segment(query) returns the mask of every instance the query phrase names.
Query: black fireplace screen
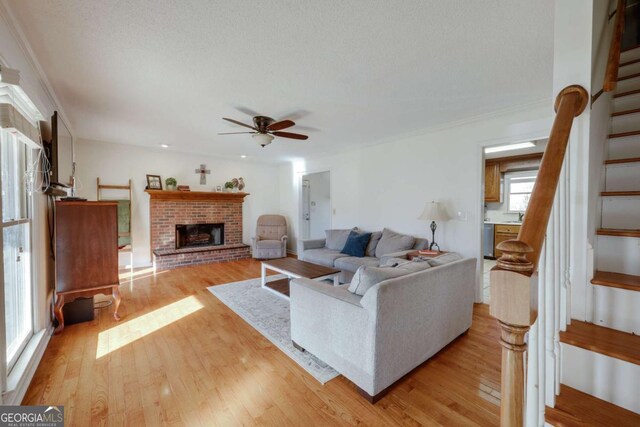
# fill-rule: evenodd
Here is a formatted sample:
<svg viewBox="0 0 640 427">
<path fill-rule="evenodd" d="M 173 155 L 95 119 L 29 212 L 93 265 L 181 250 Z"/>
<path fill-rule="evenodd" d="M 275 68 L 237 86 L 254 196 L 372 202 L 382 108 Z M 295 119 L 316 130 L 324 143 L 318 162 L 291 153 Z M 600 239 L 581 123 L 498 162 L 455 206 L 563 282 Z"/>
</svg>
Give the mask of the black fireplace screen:
<svg viewBox="0 0 640 427">
<path fill-rule="evenodd" d="M 192 224 L 188 225 L 180 224 L 176 224 L 176 249 L 192 247 L 214 246 L 223 245 L 224 243 L 224 223 L 210 223 L 208 224 Z"/>
</svg>

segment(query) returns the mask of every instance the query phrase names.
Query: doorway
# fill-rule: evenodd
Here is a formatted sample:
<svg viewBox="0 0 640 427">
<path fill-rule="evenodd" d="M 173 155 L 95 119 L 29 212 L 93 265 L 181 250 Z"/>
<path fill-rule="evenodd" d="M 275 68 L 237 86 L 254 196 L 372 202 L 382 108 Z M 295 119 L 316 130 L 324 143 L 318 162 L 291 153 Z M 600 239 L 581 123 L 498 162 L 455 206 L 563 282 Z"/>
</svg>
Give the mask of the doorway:
<svg viewBox="0 0 640 427">
<path fill-rule="evenodd" d="M 306 174 L 301 177 L 302 181 L 301 216 L 301 238 L 305 240 L 310 239 L 319 239 L 325 237 L 325 230 L 331 229 L 331 205 L 330 172 L 328 171 Z"/>
<path fill-rule="evenodd" d="M 482 234 L 483 261 L 481 265 L 482 289 L 482 299 L 484 303 L 490 303 L 490 271 L 497 264 L 497 260 L 502 254 L 497 247 L 500 242 L 517 238 L 539 168 L 542 156 L 547 144 L 547 139 L 534 139 L 527 141 L 520 141 L 508 144 L 485 147 L 483 151 L 482 162 L 482 167 L 484 171 L 484 180 L 482 190 L 483 211 Z"/>
</svg>

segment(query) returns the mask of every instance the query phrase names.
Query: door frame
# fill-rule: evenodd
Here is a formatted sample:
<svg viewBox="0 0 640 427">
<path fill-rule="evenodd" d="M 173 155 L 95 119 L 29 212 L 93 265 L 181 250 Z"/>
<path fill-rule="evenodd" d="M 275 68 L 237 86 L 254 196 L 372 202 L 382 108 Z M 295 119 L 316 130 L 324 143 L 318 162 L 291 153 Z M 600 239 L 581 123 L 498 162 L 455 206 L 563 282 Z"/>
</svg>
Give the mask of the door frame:
<svg viewBox="0 0 640 427">
<path fill-rule="evenodd" d="M 489 147 L 515 144 L 524 142 L 549 138 L 550 128 L 546 131 L 540 130 L 525 134 L 515 135 L 511 137 L 488 140 L 479 142 L 477 146 L 477 152 L 476 157 L 479 167 L 478 186 L 476 186 L 477 204 L 478 211 L 476 228 L 478 235 L 478 240 L 479 244 L 478 251 L 478 256 L 479 264 L 477 270 L 476 302 L 488 304 L 490 301 L 484 301 L 484 224 L 484 199 L 485 179 L 484 166 L 486 158 L 484 149 Z"/>
<path fill-rule="evenodd" d="M 329 202 L 330 208 L 329 223 L 329 227 L 333 226 L 333 185 L 332 172 L 330 168 L 322 168 L 324 169 L 299 171 L 298 181 L 298 226 L 296 231 L 300 241 L 302 241 L 302 233 L 304 224 L 303 191 L 303 181 L 305 176 L 320 173 L 329 173 Z"/>
</svg>

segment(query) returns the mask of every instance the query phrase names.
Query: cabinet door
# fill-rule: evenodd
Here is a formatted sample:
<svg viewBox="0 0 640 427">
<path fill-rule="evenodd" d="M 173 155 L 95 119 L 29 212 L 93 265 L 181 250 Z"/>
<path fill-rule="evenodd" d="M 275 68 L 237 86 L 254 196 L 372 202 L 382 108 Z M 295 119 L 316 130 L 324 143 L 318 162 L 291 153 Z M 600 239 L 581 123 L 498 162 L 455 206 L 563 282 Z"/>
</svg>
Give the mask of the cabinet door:
<svg viewBox="0 0 640 427">
<path fill-rule="evenodd" d="M 498 244 L 504 241 L 509 240 L 513 240 L 517 239 L 518 234 L 516 233 L 500 233 L 496 232 L 495 234 L 494 243 L 495 247 L 494 248 L 494 256 L 496 259 L 501 257 L 502 253 L 501 251 L 496 248 Z"/>
<path fill-rule="evenodd" d="M 499 163 L 485 163 L 485 193 L 484 198 L 485 202 L 501 202 L 500 179 L 500 167 Z"/>
</svg>

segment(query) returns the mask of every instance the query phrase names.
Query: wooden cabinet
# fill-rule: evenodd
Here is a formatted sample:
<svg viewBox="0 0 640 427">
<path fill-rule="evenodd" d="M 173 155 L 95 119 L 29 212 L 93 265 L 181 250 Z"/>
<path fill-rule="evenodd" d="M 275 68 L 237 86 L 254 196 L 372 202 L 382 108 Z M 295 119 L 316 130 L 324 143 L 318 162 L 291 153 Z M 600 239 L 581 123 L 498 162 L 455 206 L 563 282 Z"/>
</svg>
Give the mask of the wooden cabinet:
<svg viewBox="0 0 640 427">
<path fill-rule="evenodd" d="M 62 312 L 63 305 L 81 297 L 87 297 L 99 294 L 114 295 L 114 319 L 119 320 L 117 312 L 120 302 L 118 266 L 118 241 L 117 202 L 56 202 L 55 229 L 55 252 L 56 300 L 54 311 L 59 324 L 55 333 L 61 332 L 64 327 L 64 318 Z"/>
<path fill-rule="evenodd" d="M 509 240 L 516 239 L 520 230 L 521 225 L 496 224 L 494 230 L 494 254 L 495 258 L 501 258 L 502 252 L 496 248 L 498 244 L 504 241 Z"/>
<path fill-rule="evenodd" d="M 500 163 L 496 162 L 491 162 L 487 161 L 485 164 L 485 179 L 484 198 L 485 202 L 501 202 L 501 182 Z"/>
<path fill-rule="evenodd" d="M 519 171 L 534 170 L 538 170 L 542 157 L 542 153 L 505 157 L 496 159 L 490 159 L 485 161 L 485 178 L 484 201 L 492 203 L 502 203 L 502 198 L 501 178 L 503 173 Z"/>
</svg>

